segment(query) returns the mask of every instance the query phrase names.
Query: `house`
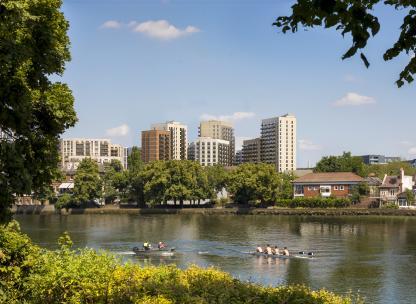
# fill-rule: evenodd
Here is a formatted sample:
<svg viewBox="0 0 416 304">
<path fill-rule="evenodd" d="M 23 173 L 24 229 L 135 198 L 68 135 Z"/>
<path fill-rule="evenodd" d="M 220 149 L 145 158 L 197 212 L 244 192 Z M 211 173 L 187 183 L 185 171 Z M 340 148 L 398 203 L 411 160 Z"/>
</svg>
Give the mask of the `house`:
<svg viewBox="0 0 416 304">
<path fill-rule="evenodd" d="M 380 198 L 380 186 L 382 185 L 382 181 L 380 178 L 372 176 L 371 176 L 364 178 L 364 182 L 368 185 L 368 191 L 369 189 L 368 195 L 370 199 L 374 201 L 378 201 Z"/>
<path fill-rule="evenodd" d="M 353 187 L 358 185 L 364 181 L 363 178 L 351 172 L 326 172 L 324 173 L 310 173 L 298 178 L 293 181 L 294 197 L 303 197 L 307 198 L 316 197 L 337 197 L 339 198 L 351 196 L 351 191 Z"/>
<path fill-rule="evenodd" d="M 414 202 L 407 202 L 406 195 L 406 190 L 413 190 L 414 184 L 414 180 L 412 176 L 408 176 L 404 174 L 404 170 L 400 168 L 400 174 L 397 176 L 389 176 L 386 174 L 383 179 L 381 186 L 379 187 L 380 191 L 380 205 L 388 203 L 393 203 L 399 205 L 399 207 L 409 207 Z"/>
</svg>

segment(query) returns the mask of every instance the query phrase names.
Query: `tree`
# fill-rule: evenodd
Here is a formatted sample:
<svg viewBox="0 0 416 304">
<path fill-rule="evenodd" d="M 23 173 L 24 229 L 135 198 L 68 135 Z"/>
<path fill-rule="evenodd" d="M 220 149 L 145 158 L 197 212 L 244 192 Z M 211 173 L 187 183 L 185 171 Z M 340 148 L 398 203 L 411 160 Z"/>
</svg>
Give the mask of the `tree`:
<svg viewBox="0 0 416 304">
<path fill-rule="evenodd" d="M 405 192 L 406 194 L 406 198 L 408 205 L 413 205 L 415 198 L 414 192 L 412 190 L 408 189 L 406 189 Z"/>
<path fill-rule="evenodd" d="M 383 58 L 385 61 L 392 60 L 404 52 L 409 55 L 409 62 L 401 72 L 399 78 L 396 83 L 399 88 L 406 82 L 410 84 L 413 80 L 413 76 L 416 72 L 416 58 L 414 55 L 416 48 L 416 2 L 408 0 L 371 0 L 367 1 L 361 0 L 297 0 L 292 7 L 292 15 L 288 16 L 281 16 L 272 24 L 282 29 L 283 33 L 290 31 L 294 33 L 298 31 L 299 27 L 304 27 L 309 28 L 321 26 L 328 28 L 335 27 L 342 35 L 351 34 L 352 38 L 352 45 L 342 57 L 344 59 L 354 56 L 358 51 L 365 48 L 369 39 L 380 31 L 380 24 L 378 18 L 372 14 L 377 4 L 382 3 L 394 7 L 396 10 L 405 11 L 406 15 L 400 28 L 401 30 L 400 35 L 394 45 L 385 51 Z M 366 67 L 370 65 L 365 55 L 361 52 L 360 56 Z"/>
<path fill-rule="evenodd" d="M 74 179 L 74 191 L 73 200 L 75 204 L 79 206 L 100 198 L 102 197 L 102 182 L 99 173 L 98 164 L 93 160 L 89 158 L 84 158 L 80 163 L 77 169 Z"/>
<path fill-rule="evenodd" d="M 141 157 L 141 150 L 137 147 L 133 147 L 131 153 L 128 158 L 128 170 L 125 174 L 127 179 L 128 186 L 127 184 L 128 200 L 131 201 L 136 202 L 139 207 L 145 207 L 144 188 L 142 177 L 142 172 L 144 168 L 144 164 Z"/>
<path fill-rule="evenodd" d="M 405 174 L 413 176 L 416 175 L 416 168 L 413 167 L 410 163 L 403 161 L 398 161 L 389 163 L 385 164 L 381 164 L 373 165 L 368 166 L 368 172 L 382 179 L 383 179 L 384 175 L 393 175 L 397 176 L 400 175 L 400 169 L 403 169 Z"/>
<path fill-rule="evenodd" d="M 65 62 L 70 60 L 68 31 L 68 23 L 60 9 L 62 0 L 1 0 L 0 5 L 0 130 L 4 136 L 0 136 L 0 222 L 7 222 L 10 218 L 9 209 L 14 200 L 15 195 L 29 194 L 40 189 L 51 182 L 58 171 L 57 166 L 59 158 L 57 149 L 59 137 L 65 129 L 74 125 L 76 121 L 76 116 L 73 106 L 74 100 L 71 92 L 66 84 L 50 81 L 50 75 L 63 75 Z"/>
<path fill-rule="evenodd" d="M 218 194 L 218 192 L 222 191 L 222 189 L 226 187 L 227 176 L 227 172 L 224 167 L 219 165 L 214 165 L 216 166 L 208 166 L 204 168 L 207 176 L 209 185 L 211 189 L 214 189 Z"/>
<path fill-rule="evenodd" d="M 361 176 L 366 176 L 368 171 L 366 166 L 362 160 L 362 158 L 358 156 L 352 156 L 350 152 L 345 152 L 340 156 L 328 156 L 324 157 L 317 163 L 314 172 L 352 172 Z"/>
<path fill-rule="evenodd" d="M 127 187 L 127 177 L 124 173 L 123 166 L 120 161 L 116 160 L 112 160 L 110 163 L 105 165 L 104 169 L 103 184 L 104 194 L 104 198 L 106 203 L 111 203 L 116 199 L 118 195 L 122 194 L 126 191 Z"/>
<path fill-rule="evenodd" d="M 274 166 L 262 163 L 258 164 L 246 163 L 241 165 L 230 173 L 227 185 L 227 190 L 231 193 L 234 198 L 234 201 L 245 204 L 250 203 L 271 203 L 277 200 L 282 189 L 283 182 L 282 177 L 276 171 Z"/>
</svg>

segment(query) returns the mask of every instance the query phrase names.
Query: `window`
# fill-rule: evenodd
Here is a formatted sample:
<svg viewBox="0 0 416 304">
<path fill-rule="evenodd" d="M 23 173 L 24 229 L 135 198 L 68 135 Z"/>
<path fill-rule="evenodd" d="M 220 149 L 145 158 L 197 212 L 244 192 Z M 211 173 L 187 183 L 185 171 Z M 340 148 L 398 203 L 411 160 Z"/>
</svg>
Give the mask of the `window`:
<svg viewBox="0 0 416 304">
<path fill-rule="evenodd" d="M 334 186 L 334 190 L 339 190 L 338 187 L 339 186 Z"/>
<path fill-rule="evenodd" d="M 342 184 L 340 187 L 339 185 L 339 190 L 343 191 L 344 190 L 344 186 Z"/>
</svg>

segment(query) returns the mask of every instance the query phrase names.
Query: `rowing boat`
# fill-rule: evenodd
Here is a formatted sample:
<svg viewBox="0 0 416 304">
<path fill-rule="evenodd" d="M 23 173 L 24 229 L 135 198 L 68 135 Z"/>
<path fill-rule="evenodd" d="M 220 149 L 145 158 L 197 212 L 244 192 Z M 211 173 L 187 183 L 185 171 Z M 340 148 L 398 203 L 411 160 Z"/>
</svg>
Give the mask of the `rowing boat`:
<svg viewBox="0 0 416 304">
<path fill-rule="evenodd" d="M 304 255 L 306 254 L 298 255 L 290 255 L 274 254 L 270 254 L 258 252 L 249 252 L 250 255 L 261 257 L 272 258 L 286 259 L 297 258 L 312 258 L 312 255 Z"/>
<path fill-rule="evenodd" d="M 169 256 L 173 256 L 175 253 L 175 249 L 174 247 L 170 248 L 161 248 L 163 249 L 153 248 L 145 250 L 144 248 L 135 247 L 132 249 L 135 254 L 140 255 L 152 255 Z"/>
</svg>

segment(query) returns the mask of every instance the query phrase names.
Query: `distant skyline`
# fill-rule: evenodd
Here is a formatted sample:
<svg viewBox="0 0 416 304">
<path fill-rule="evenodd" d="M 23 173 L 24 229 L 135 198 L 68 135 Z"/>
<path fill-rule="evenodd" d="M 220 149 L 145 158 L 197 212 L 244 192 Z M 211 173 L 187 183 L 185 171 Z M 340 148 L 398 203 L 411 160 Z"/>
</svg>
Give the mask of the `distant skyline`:
<svg viewBox="0 0 416 304">
<path fill-rule="evenodd" d="M 298 168 L 312 165 L 324 155 L 336 155 L 349 150 L 355 155 L 370 154 L 381 154 L 406 158 L 416 158 L 416 137 L 413 124 L 416 108 L 416 83 L 398 89 L 394 83 L 409 56 L 405 54 L 391 62 L 383 62 L 382 53 L 396 41 L 403 14 L 379 5 L 376 11 L 382 25 L 379 36 L 370 41 L 365 52 L 372 65 L 367 70 L 358 57 L 344 61 L 340 59 L 351 43 L 350 37 L 343 38 L 333 30 L 316 29 L 283 35 L 272 24 L 277 16 L 288 14 L 294 1 L 284 0 L 279 1 L 251 0 L 239 1 L 191 0 L 64 0 L 63 12 L 70 23 L 70 32 L 72 60 L 61 80 L 69 84 L 75 96 L 75 105 L 79 120 L 76 126 L 65 133 L 63 137 L 83 137 L 108 138 L 125 146 L 140 145 L 140 131 L 148 129 L 152 123 L 174 120 L 188 125 L 189 140 L 197 138 L 199 121 L 206 119 L 224 119 L 234 123 L 237 147 L 246 139 L 259 137 L 261 119 L 292 113 L 298 118 Z"/>
</svg>

